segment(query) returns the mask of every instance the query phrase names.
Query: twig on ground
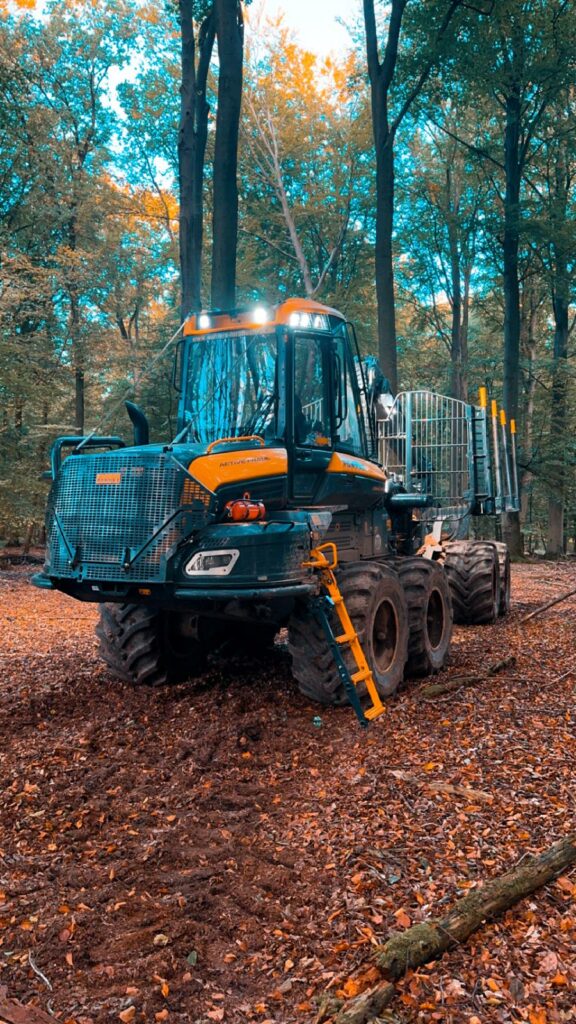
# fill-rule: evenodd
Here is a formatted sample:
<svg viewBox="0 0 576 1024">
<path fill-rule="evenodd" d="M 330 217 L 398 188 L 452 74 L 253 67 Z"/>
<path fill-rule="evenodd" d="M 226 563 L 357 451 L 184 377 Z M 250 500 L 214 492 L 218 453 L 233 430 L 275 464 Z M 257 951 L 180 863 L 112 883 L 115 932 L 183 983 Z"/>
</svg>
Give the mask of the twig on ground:
<svg viewBox="0 0 576 1024">
<path fill-rule="evenodd" d="M 28 960 L 31 967 L 34 972 L 45 984 L 50 991 L 52 991 L 53 987 L 46 975 L 41 971 L 33 960 L 31 952 L 28 952 Z"/>
<path fill-rule="evenodd" d="M 510 656 L 489 666 L 484 675 L 457 676 L 444 682 L 425 686 L 420 692 L 419 696 L 425 699 L 431 697 L 435 697 L 445 693 L 450 693 L 461 688 L 470 687 L 477 685 L 483 682 L 488 678 L 493 676 L 506 669 L 514 666 L 516 662 L 515 656 Z"/>
<path fill-rule="evenodd" d="M 529 614 L 520 619 L 520 624 L 523 624 L 552 607 L 566 600 L 572 596 L 576 595 L 576 588 L 574 588 L 545 603 L 537 608 Z"/>
</svg>

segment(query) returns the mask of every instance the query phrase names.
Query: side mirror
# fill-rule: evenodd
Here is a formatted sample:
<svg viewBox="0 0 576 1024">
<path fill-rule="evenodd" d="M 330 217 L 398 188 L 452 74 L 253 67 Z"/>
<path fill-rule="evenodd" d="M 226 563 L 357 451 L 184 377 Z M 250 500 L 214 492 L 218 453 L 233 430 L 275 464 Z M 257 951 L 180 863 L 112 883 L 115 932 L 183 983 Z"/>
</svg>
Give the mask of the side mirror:
<svg viewBox="0 0 576 1024">
<path fill-rule="evenodd" d="M 127 401 L 125 403 L 127 411 L 134 428 L 134 444 L 137 446 L 149 444 L 149 424 L 146 416 L 142 409 L 134 403 Z"/>
<path fill-rule="evenodd" d="M 395 400 L 388 380 L 384 375 L 375 357 L 368 357 L 364 366 L 368 387 L 368 402 L 373 411 L 377 420 L 383 420 L 388 419 Z"/>
</svg>

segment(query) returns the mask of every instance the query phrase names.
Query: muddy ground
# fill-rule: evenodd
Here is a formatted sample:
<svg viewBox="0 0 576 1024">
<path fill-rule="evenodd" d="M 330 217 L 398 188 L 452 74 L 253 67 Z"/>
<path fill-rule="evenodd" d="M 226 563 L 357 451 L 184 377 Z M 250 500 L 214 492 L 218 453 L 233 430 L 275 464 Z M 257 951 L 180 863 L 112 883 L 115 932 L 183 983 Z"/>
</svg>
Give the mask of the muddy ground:
<svg viewBox="0 0 576 1024">
<path fill-rule="evenodd" d="M 513 572 L 513 614 L 490 628 L 456 628 L 451 663 L 440 679 L 473 672 L 513 653 L 517 665 L 480 685 L 426 701 L 417 682 L 391 702 L 387 713 L 363 735 L 350 709 L 320 710 L 297 694 L 283 647 L 265 662 L 219 662 L 196 684 L 158 691 L 137 691 L 113 680 L 99 660 L 93 632 L 95 608 L 30 588 L 24 567 L 0 571 L 0 985 L 23 1004 L 35 1004 L 62 1022 L 265 1022 L 311 1022 L 324 990 L 350 994 L 350 976 L 389 932 L 441 911 L 480 879 L 496 875 L 530 852 L 539 851 L 575 828 L 576 600 L 565 602 L 521 627 L 519 618 L 576 582 L 574 564 L 519 565 Z M 394 1020 L 477 1023 L 576 1021 L 576 872 L 568 874 L 477 933 L 466 945 L 400 983 Z M 435 781 L 482 791 L 475 799 L 434 790 Z M 412 782 L 393 777 L 394 769 L 412 773 Z"/>
</svg>

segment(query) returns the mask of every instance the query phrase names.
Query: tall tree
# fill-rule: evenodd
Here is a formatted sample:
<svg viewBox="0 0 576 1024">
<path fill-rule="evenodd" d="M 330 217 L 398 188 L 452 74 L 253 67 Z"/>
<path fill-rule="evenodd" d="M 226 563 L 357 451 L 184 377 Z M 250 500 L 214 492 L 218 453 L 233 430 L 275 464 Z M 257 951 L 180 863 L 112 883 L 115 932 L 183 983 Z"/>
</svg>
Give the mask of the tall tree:
<svg viewBox="0 0 576 1024">
<path fill-rule="evenodd" d="M 410 159 L 404 158 L 405 179 L 399 186 L 399 215 L 397 219 L 399 241 L 407 257 L 400 264 L 397 277 L 403 289 L 402 300 L 414 304 L 421 320 L 441 339 L 450 356 L 450 393 L 454 398 L 468 401 L 468 336 L 473 287 L 481 288 L 481 276 L 477 267 L 477 251 L 481 243 L 481 210 L 486 200 L 486 184 L 473 159 L 453 139 L 429 125 L 426 131 L 417 130 L 409 143 Z M 448 123 L 458 123 L 460 132 L 465 132 L 468 110 L 454 111 Z"/>
<path fill-rule="evenodd" d="M 550 393 L 550 440 L 548 476 L 549 484 L 547 553 L 552 556 L 560 555 L 563 551 L 567 458 L 570 445 L 569 416 L 569 392 L 571 377 L 569 365 L 569 340 L 576 321 L 570 317 L 570 305 L 576 278 L 576 233 L 574 216 L 576 204 L 576 109 L 575 100 L 568 90 L 562 90 L 550 110 L 550 124 L 542 136 L 546 141 L 546 163 L 543 176 L 544 218 L 542 225 L 544 236 L 543 258 L 549 284 L 554 323 L 552 355 L 552 383 Z"/>
<path fill-rule="evenodd" d="M 179 228 L 181 281 L 181 322 L 190 312 L 201 308 L 201 283 L 204 205 L 204 168 L 210 108 L 207 99 L 207 82 L 215 35 L 216 19 L 212 4 L 199 3 L 195 0 L 178 0 L 181 31 L 181 102 L 178 141 L 178 169 L 180 204 Z M 200 19 L 197 41 L 198 55 L 196 59 L 195 21 Z"/>
<path fill-rule="evenodd" d="M 501 232 L 504 303 L 504 406 L 509 418 L 519 419 L 521 309 L 519 260 L 527 189 L 530 189 L 530 166 L 539 147 L 538 131 L 552 102 L 574 73 L 574 1 L 567 0 L 500 0 L 482 32 L 478 31 L 470 39 L 465 64 L 460 68 L 484 94 L 494 98 L 499 115 L 500 145 L 494 153 L 494 138 L 478 139 L 474 151 L 493 169 L 495 165 L 503 172 L 504 186 L 502 198 L 503 222 Z M 503 521 L 504 535 L 513 553 L 520 553 L 522 546 L 518 513 L 506 513 Z"/>
<path fill-rule="evenodd" d="M 373 132 L 376 157 L 376 175 L 377 187 L 376 210 L 375 272 L 378 309 L 378 334 L 380 363 L 394 390 L 398 382 L 393 256 L 394 199 L 395 183 L 394 146 L 398 130 L 427 82 L 440 56 L 440 51 L 458 9 L 465 5 L 463 0 L 442 0 L 432 8 L 426 4 L 426 25 L 425 42 L 417 55 L 410 72 L 399 81 L 397 74 L 401 34 L 409 0 L 391 0 L 382 57 L 380 53 L 374 0 L 363 0 L 367 62 L 370 83 Z"/>
<path fill-rule="evenodd" d="M 218 98 L 213 177 L 213 220 L 211 297 L 214 308 L 230 308 L 235 306 L 238 221 L 238 193 L 237 172 L 239 127 L 242 95 L 244 26 L 241 0 L 214 0 L 214 13 L 219 63 Z"/>
<path fill-rule="evenodd" d="M 122 0 L 114 9 L 102 12 L 88 3 L 79 5 L 65 2 L 49 9 L 49 18 L 44 24 L 34 21 L 21 29 L 27 34 L 28 48 L 22 68 L 30 84 L 33 103 L 52 123 L 52 137 L 42 139 L 39 148 L 34 150 L 33 157 L 42 167 L 41 187 L 50 210 L 57 215 L 52 225 L 54 257 L 58 270 L 58 284 L 67 307 L 67 343 L 75 381 L 75 428 L 80 435 L 84 430 L 85 410 L 85 381 L 88 357 L 87 330 L 82 308 L 82 295 L 90 281 L 90 252 L 94 252 L 97 239 L 93 218 L 99 202 L 92 186 L 98 180 L 94 172 L 102 170 L 107 160 L 114 129 L 115 116 L 108 103 L 106 93 L 112 66 L 120 69 L 127 59 L 127 45 L 133 22 L 133 12 L 128 1 Z M 97 186 L 107 187 L 101 178 Z"/>
</svg>

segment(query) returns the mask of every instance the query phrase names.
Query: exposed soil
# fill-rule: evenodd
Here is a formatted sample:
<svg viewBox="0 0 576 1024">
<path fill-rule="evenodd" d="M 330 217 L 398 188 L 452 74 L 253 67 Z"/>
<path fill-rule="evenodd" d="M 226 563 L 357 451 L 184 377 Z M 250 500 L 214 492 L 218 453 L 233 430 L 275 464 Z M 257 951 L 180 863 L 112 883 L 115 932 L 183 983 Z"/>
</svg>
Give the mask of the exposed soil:
<svg viewBox="0 0 576 1024">
<path fill-rule="evenodd" d="M 311 1021 L 325 988 L 352 995 L 349 976 L 387 934 L 443 909 L 478 880 L 496 874 L 575 829 L 575 764 L 576 600 L 567 601 L 520 627 L 519 617 L 574 584 L 575 566 L 547 563 L 513 569 L 513 615 L 492 627 L 456 628 L 451 665 L 440 679 L 472 672 L 514 653 L 517 665 L 477 686 L 423 702 L 417 682 L 390 703 L 388 713 L 363 734 L 350 709 L 320 710 L 297 695 L 282 646 L 266 661 L 217 663 L 199 683 L 158 691 L 136 691 L 112 679 L 98 659 L 94 636 L 95 608 L 29 587 L 27 567 L 0 570 L 0 985 L 23 1004 L 34 1003 L 63 1022 L 144 1021 L 192 1022 Z M 465 946 L 401 982 L 395 1020 L 480 1023 L 576 1021 L 576 875 L 572 873 L 479 931 Z M 482 791 L 481 799 L 436 790 L 426 780 Z M 391 775 L 393 769 L 417 776 L 422 785 Z"/>
</svg>

